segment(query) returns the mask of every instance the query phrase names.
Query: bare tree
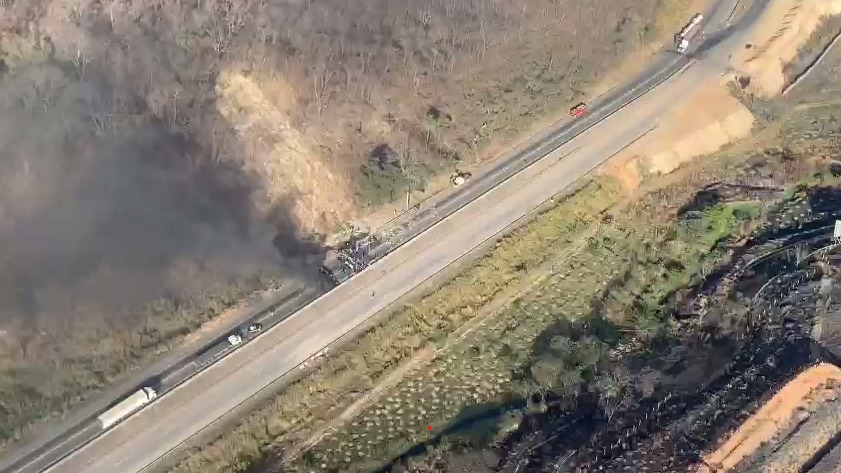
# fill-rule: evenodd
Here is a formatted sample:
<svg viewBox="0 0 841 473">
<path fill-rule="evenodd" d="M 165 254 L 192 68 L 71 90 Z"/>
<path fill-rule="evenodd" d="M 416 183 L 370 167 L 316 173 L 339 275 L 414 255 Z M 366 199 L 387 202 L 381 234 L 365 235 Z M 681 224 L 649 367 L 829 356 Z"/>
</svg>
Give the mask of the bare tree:
<svg viewBox="0 0 841 473">
<path fill-rule="evenodd" d="M 336 71 L 333 61 L 335 55 L 331 52 L 323 62 L 318 67 L 313 76 L 313 97 L 316 104 L 317 110 L 320 115 L 328 105 L 333 93 L 329 88 L 330 83 Z"/>
<path fill-rule="evenodd" d="M 223 55 L 230 45 L 232 41 L 245 25 L 255 17 L 264 6 L 264 0 L 218 0 L 211 5 L 211 16 L 212 20 L 207 32 L 214 41 L 214 47 L 217 54 Z"/>
</svg>

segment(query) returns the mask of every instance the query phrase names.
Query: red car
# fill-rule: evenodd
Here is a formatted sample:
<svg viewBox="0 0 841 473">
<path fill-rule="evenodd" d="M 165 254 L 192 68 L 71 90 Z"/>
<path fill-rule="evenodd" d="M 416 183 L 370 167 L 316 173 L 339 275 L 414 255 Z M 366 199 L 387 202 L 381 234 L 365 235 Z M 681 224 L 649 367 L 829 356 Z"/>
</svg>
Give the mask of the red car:
<svg viewBox="0 0 841 473">
<path fill-rule="evenodd" d="M 587 109 L 585 103 L 580 103 L 572 107 L 570 111 L 570 115 L 577 118 L 582 116 L 586 114 Z"/>
</svg>

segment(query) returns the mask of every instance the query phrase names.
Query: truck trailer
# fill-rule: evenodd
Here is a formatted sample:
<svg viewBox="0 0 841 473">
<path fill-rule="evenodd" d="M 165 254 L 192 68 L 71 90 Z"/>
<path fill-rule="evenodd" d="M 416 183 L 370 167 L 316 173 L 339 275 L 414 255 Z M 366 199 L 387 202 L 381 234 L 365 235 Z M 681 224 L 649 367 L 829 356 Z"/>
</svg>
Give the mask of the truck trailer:
<svg viewBox="0 0 841 473">
<path fill-rule="evenodd" d="M 97 420 L 103 430 L 108 429 L 152 401 L 157 397 L 156 391 L 150 387 L 144 387 L 130 395 L 97 417 Z"/>
<path fill-rule="evenodd" d="M 698 28 L 704 17 L 701 13 L 696 13 L 692 18 L 675 37 L 675 41 L 677 45 L 677 51 L 682 54 L 685 53 L 688 48 L 691 38 Z"/>
</svg>

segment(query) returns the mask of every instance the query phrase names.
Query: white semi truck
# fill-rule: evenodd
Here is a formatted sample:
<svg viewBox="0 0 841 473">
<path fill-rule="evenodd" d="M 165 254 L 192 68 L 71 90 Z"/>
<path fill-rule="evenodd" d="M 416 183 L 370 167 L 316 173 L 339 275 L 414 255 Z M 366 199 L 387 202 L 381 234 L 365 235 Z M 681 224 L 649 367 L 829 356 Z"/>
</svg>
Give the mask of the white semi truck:
<svg viewBox="0 0 841 473">
<path fill-rule="evenodd" d="M 678 53 L 682 54 L 686 52 L 690 43 L 691 38 L 697 30 L 704 17 L 701 13 L 696 13 L 692 18 L 675 37 L 675 41 L 677 45 L 677 49 Z"/>
<path fill-rule="evenodd" d="M 152 401 L 157 397 L 157 393 L 152 387 L 144 387 L 123 400 L 106 411 L 97 418 L 98 422 L 103 430 L 108 429 Z"/>
</svg>

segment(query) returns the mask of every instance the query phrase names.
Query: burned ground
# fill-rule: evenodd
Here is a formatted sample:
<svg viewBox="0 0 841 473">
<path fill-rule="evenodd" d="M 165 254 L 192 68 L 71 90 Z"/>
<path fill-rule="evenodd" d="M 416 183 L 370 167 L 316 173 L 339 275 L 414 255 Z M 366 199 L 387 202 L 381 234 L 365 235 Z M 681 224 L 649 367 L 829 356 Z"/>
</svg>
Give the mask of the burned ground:
<svg viewBox="0 0 841 473">
<path fill-rule="evenodd" d="M 817 359 L 837 360 L 809 336 L 820 297 L 815 280 L 837 277 L 837 272 L 816 259 L 797 262 L 798 258 L 830 243 L 832 225 L 839 216 L 839 192 L 820 188 L 809 194 L 833 201 L 833 213 L 823 213 L 807 204 L 814 198 L 782 208 L 769 224 L 753 236 L 735 259 L 674 307 L 700 307 L 694 301 L 706 294 L 718 294 L 694 314 L 683 313 L 676 333 L 653 346 L 639 358 L 625 354 L 621 363 L 630 369 L 631 379 L 638 379 L 645 369 L 661 373 L 652 393 L 637 389 L 634 403 L 606 417 L 596 394 L 584 394 L 572 408 L 562 400 L 549 401 L 549 411 L 526 420 L 525 432 L 509 439 L 499 467 L 504 471 L 684 471 L 701 463 L 701 454 L 713 447 L 780 387 Z M 733 274 L 738 279 L 750 273 L 750 286 L 732 282 Z M 692 366 L 704 366 L 706 371 L 692 373 Z M 730 289 L 721 294 L 717 289 L 722 284 Z M 800 221 L 801 209 L 811 216 Z M 744 322 L 734 324 L 732 318 L 743 318 Z M 824 228 L 817 234 L 810 228 Z"/>
</svg>

